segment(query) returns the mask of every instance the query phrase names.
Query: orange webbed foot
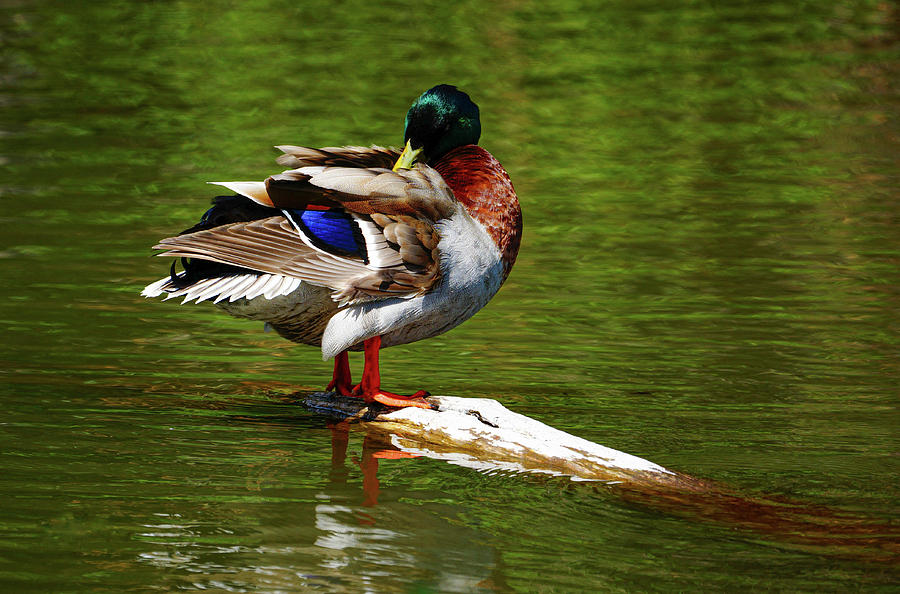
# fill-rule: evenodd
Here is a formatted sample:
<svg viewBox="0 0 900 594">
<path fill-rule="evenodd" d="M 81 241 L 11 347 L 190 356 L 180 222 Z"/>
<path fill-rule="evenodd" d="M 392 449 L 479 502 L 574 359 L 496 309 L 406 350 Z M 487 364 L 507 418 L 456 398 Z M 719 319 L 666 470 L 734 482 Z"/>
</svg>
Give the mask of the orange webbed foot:
<svg viewBox="0 0 900 594">
<path fill-rule="evenodd" d="M 437 409 L 423 398 L 430 395 L 428 391 L 420 390 L 410 396 L 394 394 L 380 390 L 372 394 L 368 395 L 371 399 L 387 406 L 400 408 L 409 407 L 416 407 L 430 410 Z"/>
<path fill-rule="evenodd" d="M 381 345 L 381 336 L 375 336 L 364 341 L 365 358 L 362 381 L 350 390 L 350 395 L 363 398 L 367 402 L 378 402 L 387 406 L 396 408 L 415 407 L 426 409 L 438 409 L 423 399 L 430 394 L 422 389 L 409 396 L 401 395 L 385 391 L 380 388 L 379 353 Z M 336 361 L 335 378 L 350 378 L 349 365 L 346 365 L 346 372 L 344 372 L 344 359 L 339 369 Z M 346 358 L 346 351 L 341 356 Z M 339 388 L 341 383 L 337 382 Z"/>
<path fill-rule="evenodd" d="M 363 398 L 368 402 L 378 402 L 387 406 L 396 408 L 415 407 L 426 409 L 435 409 L 437 408 L 423 399 L 431 394 L 424 390 L 420 390 L 411 395 L 402 395 L 384 391 L 379 388 L 367 392 L 361 383 L 353 388 L 352 395 Z"/>
</svg>

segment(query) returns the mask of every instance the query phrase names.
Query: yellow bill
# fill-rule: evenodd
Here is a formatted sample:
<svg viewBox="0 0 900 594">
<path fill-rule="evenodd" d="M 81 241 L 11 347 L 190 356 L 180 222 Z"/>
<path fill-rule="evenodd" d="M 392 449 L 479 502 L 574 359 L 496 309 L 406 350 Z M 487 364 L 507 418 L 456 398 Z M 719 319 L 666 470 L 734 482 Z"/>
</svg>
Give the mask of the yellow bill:
<svg viewBox="0 0 900 594">
<path fill-rule="evenodd" d="M 424 148 L 413 149 L 411 146 L 411 141 L 408 140 L 405 147 L 396 163 L 391 170 L 396 171 L 400 169 L 411 169 Z"/>
</svg>

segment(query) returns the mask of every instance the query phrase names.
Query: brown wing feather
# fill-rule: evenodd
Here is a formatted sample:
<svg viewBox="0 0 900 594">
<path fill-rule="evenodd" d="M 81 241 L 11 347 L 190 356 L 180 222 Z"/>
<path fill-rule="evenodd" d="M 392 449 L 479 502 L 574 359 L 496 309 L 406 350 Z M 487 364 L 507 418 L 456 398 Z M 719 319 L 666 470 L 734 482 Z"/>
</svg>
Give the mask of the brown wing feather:
<svg viewBox="0 0 900 594">
<path fill-rule="evenodd" d="M 388 216 L 380 213 L 371 215 L 371 221 L 377 225 L 387 242 L 388 246 L 399 254 L 402 265 L 376 270 L 367 275 L 356 278 L 345 289 L 334 294 L 334 298 L 342 304 L 366 301 L 382 298 L 388 293 L 396 296 L 400 294 L 409 297 L 423 294 L 432 288 L 440 278 L 439 253 L 437 247 L 439 236 L 432 223 L 401 215 Z"/>
<path fill-rule="evenodd" d="M 431 252 L 425 266 L 403 260 L 403 246 L 416 247 L 414 241 L 391 247 L 400 252 L 404 264 L 382 269 L 372 269 L 357 259 L 336 256 L 321 252 L 308 246 L 285 217 L 278 216 L 249 222 L 242 222 L 164 239 L 153 248 L 164 250 L 159 256 L 198 258 L 296 278 L 335 290 L 332 297 L 342 305 L 392 297 L 409 297 L 425 293 L 440 278 L 436 249 Z"/>
<path fill-rule="evenodd" d="M 310 204 L 328 205 L 336 203 L 351 211 L 363 214 L 383 213 L 389 215 L 405 215 L 434 222 L 449 217 L 459 206 L 452 192 L 443 179 L 435 170 L 425 165 L 417 164 L 415 169 L 394 172 L 386 169 L 366 169 L 339 167 L 308 167 L 284 172 L 266 179 L 266 187 L 269 197 L 276 208 L 301 208 Z"/>
<path fill-rule="evenodd" d="M 335 257 L 315 250 L 304 243 L 286 217 L 278 216 L 249 222 L 243 222 L 164 239 L 153 248 L 165 250 L 160 256 L 188 257 L 204 259 L 274 274 L 290 276 L 333 289 L 342 289 L 351 279 L 369 272 L 362 261 Z"/>
<path fill-rule="evenodd" d="M 293 169 L 310 166 L 329 166 L 367 168 L 380 168 L 391 169 L 401 154 L 394 149 L 377 146 L 367 147 L 354 146 L 334 147 L 327 147 L 319 149 L 289 145 L 281 145 L 274 147 L 286 154 L 277 157 L 276 162 L 283 166 Z"/>
<path fill-rule="evenodd" d="M 307 245 L 287 218 L 279 216 L 248 222 L 235 223 L 162 240 L 155 248 L 165 250 L 161 256 L 198 258 L 296 278 L 334 290 L 333 298 L 343 304 L 392 297 L 411 297 L 428 291 L 440 278 L 438 243 L 440 238 L 433 224 L 452 215 L 461 207 L 439 172 L 421 163 L 413 169 L 394 172 L 389 169 L 398 156 L 395 151 L 378 147 L 348 147 L 317 149 L 284 146 L 279 148 L 285 152 L 278 162 L 299 167 L 268 178 L 265 183 L 265 192 L 254 187 L 254 191 L 267 199 L 262 202 L 279 209 L 303 209 L 311 205 L 333 208 L 339 206 L 374 224 L 373 232 L 383 235 L 385 241 L 376 241 L 379 250 L 392 250 L 398 255 L 381 262 L 382 267 L 368 266 L 360 259 L 329 254 Z"/>
</svg>

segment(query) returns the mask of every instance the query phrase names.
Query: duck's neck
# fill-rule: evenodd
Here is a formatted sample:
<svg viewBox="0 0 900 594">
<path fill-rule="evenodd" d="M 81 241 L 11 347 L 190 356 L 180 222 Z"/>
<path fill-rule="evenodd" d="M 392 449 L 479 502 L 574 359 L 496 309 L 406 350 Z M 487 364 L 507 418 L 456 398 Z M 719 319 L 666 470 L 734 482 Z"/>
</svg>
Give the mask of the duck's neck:
<svg viewBox="0 0 900 594">
<path fill-rule="evenodd" d="M 522 230 L 522 214 L 518 199 L 508 174 L 499 162 L 487 151 L 476 145 L 465 145 L 451 150 L 433 165 L 472 217 L 483 225 L 499 249 L 504 267 L 504 281 L 515 262 L 520 245 Z"/>
</svg>

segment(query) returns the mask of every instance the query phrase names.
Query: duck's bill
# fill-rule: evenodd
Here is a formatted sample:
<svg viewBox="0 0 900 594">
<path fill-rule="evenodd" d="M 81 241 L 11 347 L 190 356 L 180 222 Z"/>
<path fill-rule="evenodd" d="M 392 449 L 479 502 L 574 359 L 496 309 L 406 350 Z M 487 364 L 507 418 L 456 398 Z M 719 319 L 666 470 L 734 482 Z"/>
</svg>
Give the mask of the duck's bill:
<svg viewBox="0 0 900 594">
<path fill-rule="evenodd" d="M 423 148 L 413 149 L 411 145 L 411 141 L 408 140 L 405 147 L 396 163 L 391 170 L 397 171 L 401 169 L 411 169 L 424 149 Z"/>
</svg>

